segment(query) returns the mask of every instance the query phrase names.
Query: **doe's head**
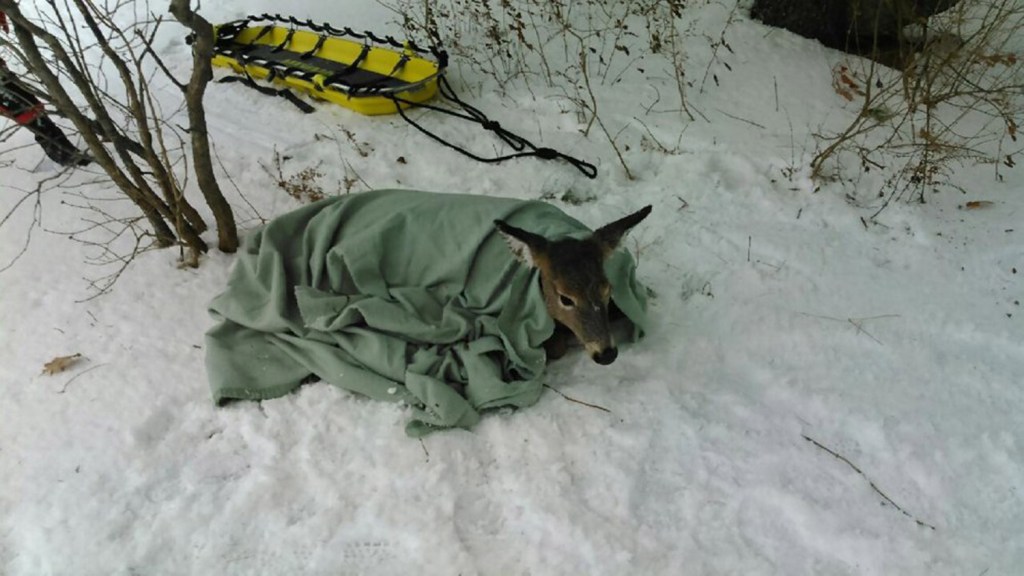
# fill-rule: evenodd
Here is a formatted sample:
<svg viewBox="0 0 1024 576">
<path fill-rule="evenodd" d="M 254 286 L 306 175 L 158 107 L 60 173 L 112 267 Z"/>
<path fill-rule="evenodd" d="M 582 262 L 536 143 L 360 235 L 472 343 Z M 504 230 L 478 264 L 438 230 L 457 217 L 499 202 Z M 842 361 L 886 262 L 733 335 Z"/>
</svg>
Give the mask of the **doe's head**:
<svg viewBox="0 0 1024 576">
<path fill-rule="evenodd" d="M 611 286 L 604 273 L 604 260 L 613 253 L 626 233 L 650 214 L 652 207 L 648 205 L 636 212 L 603 226 L 584 239 L 567 238 L 552 240 L 510 225 L 501 220 L 496 220 L 495 225 L 505 238 L 515 256 L 523 263 L 539 269 L 542 289 L 547 311 L 553 319 L 570 329 L 596 363 L 607 365 L 617 358 L 617 350 L 610 331 L 608 311 L 611 294 Z"/>
</svg>

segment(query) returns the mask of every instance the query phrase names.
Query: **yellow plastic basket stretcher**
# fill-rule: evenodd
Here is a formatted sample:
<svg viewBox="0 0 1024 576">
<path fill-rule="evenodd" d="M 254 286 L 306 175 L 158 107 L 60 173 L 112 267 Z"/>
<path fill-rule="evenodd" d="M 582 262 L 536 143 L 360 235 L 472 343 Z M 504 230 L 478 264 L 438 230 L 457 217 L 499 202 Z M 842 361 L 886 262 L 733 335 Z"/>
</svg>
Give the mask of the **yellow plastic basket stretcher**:
<svg viewBox="0 0 1024 576">
<path fill-rule="evenodd" d="M 389 36 L 381 38 L 370 32 L 358 33 L 348 28 L 336 29 L 328 24 L 318 25 L 308 21 L 303 22 L 291 17 L 264 14 L 216 26 L 214 65 L 229 68 L 250 78 L 263 79 L 282 84 L 318 99 L 326 100 L 366 115 L 394 114 L 399 108 L 427 101 L 437 93 L 439 79 L 447 67 L 447 55 L 442 49 L 422 49 L 411 42 L 401 43 Z"/>
</svg>

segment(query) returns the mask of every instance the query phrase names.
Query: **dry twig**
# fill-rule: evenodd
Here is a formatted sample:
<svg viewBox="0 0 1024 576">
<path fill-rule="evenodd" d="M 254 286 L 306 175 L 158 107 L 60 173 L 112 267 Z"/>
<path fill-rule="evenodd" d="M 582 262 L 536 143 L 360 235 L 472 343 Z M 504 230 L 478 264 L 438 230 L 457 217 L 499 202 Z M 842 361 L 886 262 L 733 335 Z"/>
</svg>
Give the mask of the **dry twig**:
<svg viewBox="0 0 1024 576">
<path fill-rule="evenodd" d="M 565 399 L 572 402 L 603 411 L 610 414 L 612 413 L 610 410 L 601 406 L 582 401 L 571 397 L 563 393 L 557 389 L 547 384 L 544 384 L 544 387 L 552 390 L 561 396 Z"/>
<path fill-rule="evenodd" d="M 837 459 L 845 463 L 867 481 L 873 491 L 883 498 L 884 501 L 892 506 L 904 515 L 911 519 L 920 526 L 928 528 L 932 530 L 936 530 L 935 526 L 924 522 L 918 519 L 897 504 L 881 490 L 877 486 L 863 471 L 848 459 L 820 443 L 807 435 L 801 435 L 804 439 L 813 444 L 820 449 L 828 453 Z"/>
<path fill-rule="evenodd" d="M 55 392 L 58 394 L 64 394 L 67 390 L 69 386 L 72 382 L 85 374 L 108 364 L 102 363 L 91 367 L 77 374 L 68 380 L 59 391 Z"/>
</svg>

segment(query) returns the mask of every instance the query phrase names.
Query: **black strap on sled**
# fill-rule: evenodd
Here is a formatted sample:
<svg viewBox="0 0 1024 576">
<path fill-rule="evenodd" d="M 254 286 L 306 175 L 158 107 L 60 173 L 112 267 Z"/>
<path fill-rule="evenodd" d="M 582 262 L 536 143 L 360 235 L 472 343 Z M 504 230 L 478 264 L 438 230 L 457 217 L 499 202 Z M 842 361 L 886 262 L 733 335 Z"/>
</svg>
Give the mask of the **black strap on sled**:
<svg viewBox="0 0 1024 576">
<path fill-rule="evenodd" d="M 327 77 L 323 82 L 324 85 L 329 85 L 339 81 L 341 81 L 359 69 L 360 64 L 365 60 L 371 49 L 370 44 L 364 44 L 359 55 L 349 64 L 341 70 Z"/>
<path fill-rule="evenodd" d="M 296 30 L 295 28 L 290 28 L 285 37 L 280 44 L 273 48 L 272 52 L 276 53 L 285 50 L 290 44 Z"/>
<path fill-rule="evenodd" d="M 301 54 L 299 58 L 303 60 L 306 60 L 314 56 L 322 47 L 324 43 L 328 38 L 329 36 L 325 34 L 320 34 L 318 39 L 316 43 L 313 48 L 306 52 Z"/>
<path fill-rule="evenodd" d="M 305 114 L 311 113 L 315 111 L 314 107 L 294 94 L 291 90 L 285 89 L 276 89 L 258 84 L 251 76 L 230 76 L 222 78 L 219 82 L 222 83 L 239 82 L 246 86 L 264 94 L 268 95 L 281 97 L 289 101 Z M 267 78 L 272 81 L 272 76 Z"/>
</svg>

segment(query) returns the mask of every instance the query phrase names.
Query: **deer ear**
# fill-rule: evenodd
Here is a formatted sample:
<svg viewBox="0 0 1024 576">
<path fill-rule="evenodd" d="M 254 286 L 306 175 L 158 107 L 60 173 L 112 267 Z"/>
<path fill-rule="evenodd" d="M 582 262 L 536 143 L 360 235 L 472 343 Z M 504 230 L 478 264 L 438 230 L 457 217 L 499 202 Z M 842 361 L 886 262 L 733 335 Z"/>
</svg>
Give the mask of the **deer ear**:
<svg viewBox="0 0 1024 576">
<path fill-rule="evenodd" d="M 627 232 L 647 217 L 652 212 L 652 206 L 648 205 L 638 211 L 606 225 L 594 232 L 592 238 L 600 244 L 605 255 L 611 254 L 617 247 Z"/>
<path fill-rule="evenodd" d="M 494 223 L 496 227 L 503 236 L 508 244 L 511 251 L 519 261 L 531 267 L 536 267 L 537 257 L 545 251 L 547 246 L 547 240 L 543 237 L 512 226 L 501 220 L 495 220 Z"/>
</svg>

